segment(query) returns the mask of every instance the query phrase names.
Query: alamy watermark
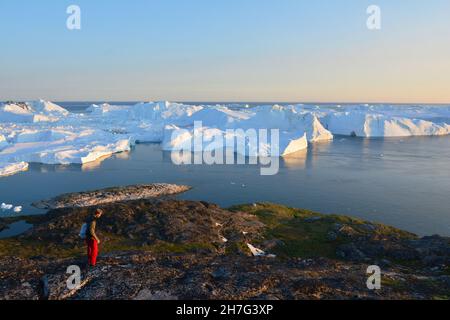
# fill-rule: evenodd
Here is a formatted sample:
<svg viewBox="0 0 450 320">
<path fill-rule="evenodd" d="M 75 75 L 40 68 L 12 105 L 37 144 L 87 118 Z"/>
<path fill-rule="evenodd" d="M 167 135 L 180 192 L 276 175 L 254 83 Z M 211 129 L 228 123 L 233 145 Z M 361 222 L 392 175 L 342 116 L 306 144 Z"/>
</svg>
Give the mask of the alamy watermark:
<svg viewBox="0 0 450 320">
<path fill-rule="evenodd" d="M 69 16 L 67 18 L 66 22 L 66 26 L 68 30 L 81 30 L 81 8 L 77 5 L 73 4 L 67 7 L 66 12 Z M 370 30 L 381 30 L 381 10 L 380 6 L 373 4 L 368 7 L 366 11 L 368 17 L 366 23 L 367 28 Z"/>
<path fill-rule="evenodd" d="M 71 275 L 67 278 L 66 284 L 68 289 L 71 290 L 76 290 L 80 288 L 81 286 L 81 270 L 79 266 L 75 265 L 70 265 L 67 269 L 66 273 Z"/>
<path fill-rule="evenodd" d="M 381 269 L 380 267 L 376 265 L 372 265 L 367 268 L 367 274 L 371 274 L 370 275 L 367 280 L 366 284 L 368 289 L 371 290 L 380 290 L 381 288 Z"/>
<path fill-rule="evenodd" d="M 182 128 L 174 128 L 167 143 L 170 146 L 172 162 L 176 165 L 199 165 L 203 164 L 210 165 L 232 165 L 239 164 L 261 165 L 260 172 L 263 176 L 275 175 L 279 172 L 280 142 L 280 134 L 278 129 L 228 129 L 224 131 L 218 129 L 204 128 L 201 121 L 196 121 L 193 128 L 188 129 Z"/>
<path fill-rule="evenodd" d="M 66 13 L 69 15 L 66 21 L 66 26 L 68 30 L 80 30 L 81 28 L 81 8 L 77 5 L 69 5 L 71 6 L 67 7 Z"/>
<path fill-rule="evenodd" d="M 381 9 L 379 6 L 375 5 L 370 5 L 367 9 L 367 14 L 369 15 L 367 19 L 366 25 L 369 30 L 374 30 L 372 31 L 381 30 Z"/>
</svg>

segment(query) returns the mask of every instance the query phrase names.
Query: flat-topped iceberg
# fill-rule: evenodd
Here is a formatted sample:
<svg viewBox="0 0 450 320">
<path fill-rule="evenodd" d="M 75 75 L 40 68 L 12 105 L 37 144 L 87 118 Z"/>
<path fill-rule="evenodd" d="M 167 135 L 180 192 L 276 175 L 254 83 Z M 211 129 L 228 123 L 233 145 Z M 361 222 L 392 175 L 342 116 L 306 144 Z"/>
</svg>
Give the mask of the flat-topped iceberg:
<svg viewBox="0 0 450 320">
<path fill-rule="evenodd" d="M 411 136 L 444 135 L 450 134 L 450 126 L 445 123 L 438 124 L 430 121 L 415 119 L 394 117 L 381 114 L 369 114 L 362 112 L 348 112 L 343 112 L 331 113 L 323 118 L 323 122 L 328 129 L 335 134 L 344 135 L 352 135 L 362 137 L 402 137 Z"/>
<path fill-rule="evenodd" d="M 134 144 L 140 142 L 150 142 L 161 143 L 162 149 L 174 152 L 194 143 L 196 134 L 200 132 L 205 139 L 201 142 L 200 150 L 220 149 L 222 145 L 216 141 L 244 138 L 242 132 L 254 130 L 278 131 L 278 140 L 256 141 L 246 140 L 244 148 L 231 145 L 231 151 L 240 155 L 245 150 L 254 151 L 249 153 L 244 152 L 246 156 L 284 156 L 307 148 L 309 144 L 333 139 L 333 135 L 341 135 L 367 137 L 393 137 L 446 135 L 450 134 L 450 106 L 346 105 L 268 105 L 254 106 L 234 104 L 214 105 L 194 105 L 166 102 L 151 102 L 132 105 L 93 105 L 81 114 L 71 113 L 67 110 L 51 102 L 40 100 L 35 102 L 17 103 L 7 103 L 0 105 L 0 152 L 1 174 L 10 174 L 24 170 L 29 162 L 35 162 L 51 164 L 90 163 L 116 153 L 129 151 Z M 202 123 L 201 131 L 196 132 L 195 123 Z"/>
</svg>

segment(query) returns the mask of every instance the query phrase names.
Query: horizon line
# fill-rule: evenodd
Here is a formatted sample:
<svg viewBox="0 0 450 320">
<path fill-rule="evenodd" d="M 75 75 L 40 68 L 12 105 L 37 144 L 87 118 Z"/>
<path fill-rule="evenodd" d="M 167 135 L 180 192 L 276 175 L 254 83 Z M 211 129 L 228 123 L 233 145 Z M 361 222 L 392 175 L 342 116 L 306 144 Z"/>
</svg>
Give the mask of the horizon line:
<svg viewBox="0 0 450 320">
<path fill-rule="evenodd" d="M 57 103 L 59 102 L 66 103 L 83 103 L 102 102 L 106 103 L 123 102 L 158 102 L 165 101 L 177 103 L 206 103 L 204 104 L 213 103 L 240 104 L 303 104 L 307 105 L 312 104 L 378 104 L 407 105 L 415 105 L 413 104 L 422 105 L 450 105 L 450 102 L 392 102 L 386 101 L 382 102 L 378 101 L 358 101 L 354 102 L 348 101 L 307 101 L 267 100 L 259 101 L 257 100 L 253 101 L 245 100 L 241 101 L 237 100 L 195 100 L 173 99 L 175 100 L 167 99 L 143 99 L 131 100 L 127 99 L 119 100 L 115 99 L 111 100 L 105 99 L 92 99 L 70 100 L 39 98 L 35 99 L 6 99 L 0 100 L 1 103 L 10 102 L 26 102 L 40 100 L 44 100 Z"/>
</svg>

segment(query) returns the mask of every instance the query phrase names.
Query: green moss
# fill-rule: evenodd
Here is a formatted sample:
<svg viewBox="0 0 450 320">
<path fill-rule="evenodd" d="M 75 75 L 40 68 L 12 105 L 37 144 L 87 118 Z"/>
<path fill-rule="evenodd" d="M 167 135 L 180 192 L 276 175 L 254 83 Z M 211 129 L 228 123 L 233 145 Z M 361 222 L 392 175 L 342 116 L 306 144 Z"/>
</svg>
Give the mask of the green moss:
<svg viewBox="0 0 450 320">
<path fill-rule="evenodd" d="M 320 256 L 325 257 L 335 258 L 336 247 L 343 242 L 328 240 L 328 233 L 334 228 L 335 219 L 307 210 L 291 208 L 279 205 L 267 203 L 262 204 L 235 206 L 230 209 L 233 211 L 243 211 L 257 216 L 267 227 L 265 238 L 281 240 L 283 244 L 275 247 L 271 252 L 281 257 L 294 257 L 311 258 Z M 321 218 L 315 221 L 304 221 L 306 219 L 315 217 Z"/>
<path fill-rule="evenodd" d="M 80 257 L 85 255 L 86 249 L 83 241 L 75 245 L 71 246 L 53 243 L 43 243 L 39 241 L 33 241 L 14 238 L 0 240 L 0 256 L 9 256 L 13 255 L 19 257 L 28 258 L 36 256 L 44 256 L 49 258 L 62 259 L 73 257 Z M 195 252 L 200 250 L 213 252 L 217 249 L 211 244 L 201 243 L 175 243 L 161 242 L 154 244 L 146 245 L 142 245 L 142 242 L 125 238 L 111 234 L 104 234 L 103 232 L 102 236 L 104 240 L 100 246 L 101 253 L 108 253 L 124 251 L 148 251 L 162 253 L 178 253 Z"/>
<path fill-rule="evenodd" d="M 250 255 L 251 253 L 246 243 L 239 241 L 240 242 L 235 242 L 231 243 L 227 246 L 225 250 L 225 254 L 229 255 L 242 254 L 246 255 Z"/>
<path fill-rule="evenodd" d="M 432 299 L 433 300 L 446 300 L 444 301 L 450 300 L 450 295 L 435 295 L 437 296 L 433 296 Z"/>
<path fill-rule="evenodd" d="M 265 238 L 281 240 L 284 244 L 276 247 L 273 253 L 283 257 L 295 257 L 310 258 L 322 256 L 323 257 L 336 258 L 336 250 L 338 246 L 349 241 L 344 239 L 329 240 L 329 233 L 335 230 L 336 224 L 347 225 L 354 229 L 357 234 L 362 236 L 372 234 L 395 236 L 401 238 L 416 238 L 416 236 L 410 233 L 388 226 L 367 222 L 361 219 L 340 215 L 324 215 L 308 210 L 292 208 L 280 205 L 268 203 L 259 203 L 255 205 L 246 204 L 231 207 L 230 210 L 235 212 L 240 211 L 256 215 L 267 227 Z M 309 218 L 319 218 L 316 220 L 305 220 Z M 367 228 L 369 223 L 374 228 Z"/>
<path fill-rule="evenodd" d="M 382 287 L 384 286 L 397 290 L 406 290 L 408 289 L 407 284 L 403 281 L 386 277 L 382 277 L 381 282 Z"/>
<path fill-rule="evenodd" d="M 0 240 L 0 256 L 11 256 L 11 255 L 25 258 L 29 258 L 35 256 L 44 256 L 52 258 L 62 258 L 77 257 L 83 255 L 85 250 L 80 247 L 72 247 L 61 245 L 49 243 L 44 243 L 39 241 L 19 240 L 15 238 L 11 238 L 9 239 L 4 239 Z"/>
</svg>

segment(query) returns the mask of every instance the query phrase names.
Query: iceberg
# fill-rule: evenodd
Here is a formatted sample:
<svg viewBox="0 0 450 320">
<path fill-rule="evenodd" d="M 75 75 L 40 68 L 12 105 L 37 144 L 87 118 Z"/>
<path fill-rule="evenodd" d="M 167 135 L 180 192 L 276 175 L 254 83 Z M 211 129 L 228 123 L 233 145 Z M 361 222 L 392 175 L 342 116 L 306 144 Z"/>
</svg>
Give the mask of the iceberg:
<svg viewBox="0 0 450 320">
<path fill-rule="evenodd" d="M 2 209 L 0 210 L 8 211 L 6 210 L 11 210 L 13 207 L 13 205 L 11 204 L 2 203 L 0 207 Z"/>
<path fill-rule="evenodd" d="M 450 106 L 384 105 L 309 105 L 305 104 L 252 106 L 241 104 L 193 105 L 164 101 L 139 103 L 132 105 L 114 105 L 108 104 L 92 105 L 82 114 L 73 113 L 49 101 L 40 100 L 32 102 L 18 103 L 10 102 L 0 105 L 0 175 L 7 175 L 26 170 L 28 163 L 65 164 L 82 164 L 95 163 L 111 155 L 130 151 L 134 144 L 142 142 L 160 143 L 163 150 L 170 151 L 186 150 L 190 147 L 194 150 L 209 151 L 223 148 L 224 142 L 227 149 L 237 154 L 262 157 L 283 157 L 308 148 L 309 144 L 332 140 L 335 135 L 357 136 L 367 138 L 378 137 L 432 136 L 450 134 Z M 259 137 L 255 140 L 245 136 L 249 129 L 258 133 L 262 129 L 268 132 L 266 139 Z M 225 144 L 229 140 L 246 142 L 244 146 Z M 277 130 L 279 139 L 272 139 L 272 130 Z M 201 128 L 196 128 L 195 123 L 201 123 Z M 195 138 L 199 135 L 203 136 L 201 140 Z"/>
<path fill-rule="evenodd" d="M 28 163 L 24 162 L 20 162 L 16 163 L 0 163 L 0 176 L 7 176 L 15 174 L 19 172 L 25 171 L 28 170 Z"/>
<path fill-rule="evenodd" d="M 7 103 L 0 107 L 0 122 L 24 123 L 47 122 L 54 122 L 58 121 L 58 117 L 66 116 L 70 113 L 63 108 L 57 105 L 47 101 L 39 100 L 39 101 L 20 103 Z"/>
<path fill-rule="evenodd" d="M 264 138 L 258 135 L 256 130 L 253 135 L 250 131 L 241 129 L 233 130 L 229 129 L 223 130 L 217 128 L 201 127 L 197 127 L 182 128 L 172 125 L 166 127 L 164 131 L 164 137 L 161 146 L 164 151 L 180 151 L 203 152 L 211 152 L 215 150 L 231 150 L 235 153 L 245 156 L 252 157 L 277 157 L 284 156 L 308 148 L 308 142 L 306 133 L 300 134 L 296 132 L 280 132 L 277 138 L 271 136 L 270 134 Z"/>
<path fill-rule="evenodd" d="M 325 125 L 332 133 L 342 135 L 351 135 L 361 137 L 396 137 L 419 136 L 444 135 L 450 134 L 450 127 L 447 123 L 438 124 L 425 120 L 395 117 L 379 114 L 370 114 L 362 112 L 344 112 L 342 113 L 332 113 L 326 116 L 323 120 Z"/>
</svg>

